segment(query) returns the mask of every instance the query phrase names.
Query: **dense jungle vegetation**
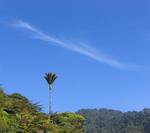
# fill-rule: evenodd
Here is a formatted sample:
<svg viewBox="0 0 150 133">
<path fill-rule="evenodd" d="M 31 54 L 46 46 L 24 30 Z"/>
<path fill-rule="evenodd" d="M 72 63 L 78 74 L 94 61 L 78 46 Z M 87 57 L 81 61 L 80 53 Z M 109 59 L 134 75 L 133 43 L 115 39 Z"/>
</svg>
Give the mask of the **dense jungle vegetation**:
<svg viewBox="0 0 150 133">
<path fill-rule="evenodd" d="M 86 133 L 150 133 L 150 109 L 145 109 L 142 111 L 136 112 L 138 111 L 127 112 L 123 113 L 123 112 L 113 110 L 105 109 L 82 109 L 78 111 L 78 113 L 86 118 L 86 125 L 87 129 Z"/>
<path fill-rule="evenodd" d="M 104 109 L 82 109 L 80 110 L 76 113 L 67 112 L 63 113 L 54 113 L 51 115 L 42 112 L 42 110 L 40 106 L 36 103 L 34 103 L 29 100 L 25 97 L 18 93 L 14 93 L 9 95 L 4 92 L 3 89 L 0 89 L 0 133 L 150 133 L 150 109 L 145 109 L 141 111 L 137 112 L 138 111 L 123 112 L 114 110 Z"/>
<path fill-rule="evenodd" d="M 73 113 L 68 112 L 64 113 L 55 113 L 51 115 L 46 114 L 41 111 L 41 107 L 37 104 L 32 102 L 25 97 L 18 93 L 14 93 L 10 95 L 6 94 L 3 90 L 4 89 L 0 89 L 0 133 L 83 133 L 84 131 L 84 124 L 85 118 L 80 115 Z"/>
</svg>

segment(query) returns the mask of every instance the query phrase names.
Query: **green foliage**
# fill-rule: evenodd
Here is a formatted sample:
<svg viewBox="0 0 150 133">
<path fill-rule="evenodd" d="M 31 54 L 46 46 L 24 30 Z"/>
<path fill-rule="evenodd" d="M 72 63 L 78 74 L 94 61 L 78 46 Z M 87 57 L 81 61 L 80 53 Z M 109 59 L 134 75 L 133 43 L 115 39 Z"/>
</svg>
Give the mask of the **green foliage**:
<svg viewBox="0 0 150 133">
<path fill-rule="evenodd" d="M 84 127 L 83 129 L 85 119 L 84 117 L 73 113 L 61 113 L 59 114 L 53 114 L 51 117 L 53 121 L 53 123 L 54 123 L 60 127 L 60 131 L 58 132 L 65 133 L 80 133 L 84 132 Z"/>
<path fill-rule="evenodd" d="M 51 115 L 50 120 L 48 115 L 42 112 L 40 107 L 37 103 L 33 103 L 25 97 L 20 94 L 16 93 L 14 93 L 10 95 L 5 94 L 3 90 L 0 90 L 0 133 L 82 133 L 84 128 L 84 119 L 82 116 L 72 113 L 62 113 Z"/>
<path fill-rule="evenodd" d="M 14 118 L 5 111 L 4 112 L 1 108 L 0 110 L 0 133 L 3 132 L 8 132 L 15 133 L 15 128 L 17 128 L 17 124 Z"/>
<path fill-rule="evenodd" d="M 150 133 L 150 109 L 144 109 L 143 111 L 137 112 L 135 111 L 131 112 L 127 112 L 123 113 L 119 111 L 104 109 L 96 110 L 98 109 L 83 109 L 79 111 L 78 110 L 78 114 L 83 115 L 86 119 L 86 125 L 87 129 L 85 133 Z"/>
<path fill-rule="evenodd" d="M 58 78 L 56 74 L 52 73 L 46 73 L 44 77 L 50 86 L 51 85 L 52 85 L 54 81 Z"/>
</svg>

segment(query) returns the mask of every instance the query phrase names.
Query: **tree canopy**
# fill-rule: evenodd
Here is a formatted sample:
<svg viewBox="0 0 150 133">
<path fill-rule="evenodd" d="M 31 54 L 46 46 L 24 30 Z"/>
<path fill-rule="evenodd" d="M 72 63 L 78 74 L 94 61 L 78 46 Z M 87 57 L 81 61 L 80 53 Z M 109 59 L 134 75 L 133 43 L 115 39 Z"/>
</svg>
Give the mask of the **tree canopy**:
<svg viewBox="0 0 150 133">
<path fill-rule="evenodd" d="M 86 125 L 87 129 L 85 133 L 150 133 L 150 109 L 145 109 L 141 111 L 134 111 L 124 112 L 114 110 L 106 109 L 82 109 L 77 112 L 77 113 L 85 117 L 86 119 Z"/>
<path fill-rule="evenodd" d="M 24 96 L 18 93 L 14 93 L 10 95 L 6 94 L 1 88 L 0 90 L 0 133 L 83 133 L 84 131 L 84 124 L 85 118 L 80 115 L 73 113 L 69 112 L 61 113 L 56 113 L 50 116 L 50 122 L 47 114 L 41 111 L 42 110 L 40 106 L 36 103 L 34 103 L 29 100 Z"/>
</svg>

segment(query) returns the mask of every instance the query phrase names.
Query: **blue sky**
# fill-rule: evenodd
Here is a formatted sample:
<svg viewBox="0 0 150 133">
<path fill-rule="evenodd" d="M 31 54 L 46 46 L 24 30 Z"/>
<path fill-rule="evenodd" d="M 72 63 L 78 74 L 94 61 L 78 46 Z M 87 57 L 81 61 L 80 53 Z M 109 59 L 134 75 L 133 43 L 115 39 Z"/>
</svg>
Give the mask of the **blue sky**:
<svg viewBox="0 0 150 133">
<path fill-rule="evenodd" d="M 34 102 L 38 102 L 43 106 L 43 110 L 48 112 L 49 96 L 48 86 L 43 77 L 46 72 L 55 72 L 59 78 L 55 81 L 53 91 L 53 111 L 76 111 L 81 108 L 110 108 L 124 111 L 133 110 L 140 110 L 146 107 L 150 107 L 150 101 L 149 97 L 150 93 L 150 59 L 150 11 L 149 7 L 150 1 L 146 0 L 145 1 L 135 0 L 130 1 L 110 0 L 101 1 L 99 0 L 47 0 L 41 1 L 31 0 L 15 0 L 11 1 L 7 0 L 0 0 L 0 81 L 7 93 L 18 92 L 26 96 Z"/>
</svg>

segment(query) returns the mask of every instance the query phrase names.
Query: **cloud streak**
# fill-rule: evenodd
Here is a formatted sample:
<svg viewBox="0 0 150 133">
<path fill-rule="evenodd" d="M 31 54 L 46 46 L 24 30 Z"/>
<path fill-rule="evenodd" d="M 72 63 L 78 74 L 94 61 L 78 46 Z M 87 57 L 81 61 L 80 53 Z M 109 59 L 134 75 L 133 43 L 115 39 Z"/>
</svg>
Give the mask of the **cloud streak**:
<svg viewBox="0 0 150 133">
<path fill-rule="evenodd" d="M 58 46 L 73 52 L 86 56 L 101 63 L 106 64 L 112 67 L 120 69 L 129 70 L 134 69 L 135 67 L 135 65 L 131 65 L 122 63 L 116 59 L 109 57 L 105 54 L 98 51 L 98 50 L 91 46 L 85 43 L 79 41 L 75 41 L 61 40 L 58 38 L 53 37 L 47 34 L 36 28 L 32 25 L 27 22 L 21 20 L 17 20 L 12 23 L 13 28 L 14 27 L 17 28 L 21 28 L 31 32 L 32 34 L 32 38 L 41 40 L 46 42 L 52 45 Z"/>
</svg>

